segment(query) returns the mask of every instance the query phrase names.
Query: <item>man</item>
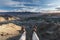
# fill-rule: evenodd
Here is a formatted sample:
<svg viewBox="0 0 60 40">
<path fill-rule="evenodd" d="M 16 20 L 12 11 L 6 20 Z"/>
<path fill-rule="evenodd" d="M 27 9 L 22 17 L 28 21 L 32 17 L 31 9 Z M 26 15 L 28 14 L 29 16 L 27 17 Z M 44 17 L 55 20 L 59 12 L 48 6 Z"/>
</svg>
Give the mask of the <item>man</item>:
<svg viewBox="0 0 60 40">
<path fill-rule="evenodd" d="M 22 33 L 24 34 L 22 34 L 20 39 L 18 40 L 26 40 L 26 34 L 25 27 L 22 27 Z"/>
<path fill-rule="evenodd" d="M 35 26 L 34 25 L 33 31 L 32 40 L 39 40 L 39 37 L 37 36 L 36 31 L 37 27 Z"/>
</svg>

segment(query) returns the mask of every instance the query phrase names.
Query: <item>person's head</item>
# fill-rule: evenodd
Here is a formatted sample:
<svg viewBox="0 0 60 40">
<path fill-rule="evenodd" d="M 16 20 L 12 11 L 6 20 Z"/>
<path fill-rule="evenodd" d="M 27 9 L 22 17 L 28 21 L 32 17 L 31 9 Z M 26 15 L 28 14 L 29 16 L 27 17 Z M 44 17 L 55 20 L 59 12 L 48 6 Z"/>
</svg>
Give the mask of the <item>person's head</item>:
<svg viewBox="0 0 60 40">
<path fill-rule="evenodd" d="M 25 26 L 22 26 L 22 30 L 25 31 Z"/>
<path fill-rule="evenodd" d="M 34 26 L 33 29 L 33 31 L 36 31 L 37 27 L 38 26 Z"/>
</svg>

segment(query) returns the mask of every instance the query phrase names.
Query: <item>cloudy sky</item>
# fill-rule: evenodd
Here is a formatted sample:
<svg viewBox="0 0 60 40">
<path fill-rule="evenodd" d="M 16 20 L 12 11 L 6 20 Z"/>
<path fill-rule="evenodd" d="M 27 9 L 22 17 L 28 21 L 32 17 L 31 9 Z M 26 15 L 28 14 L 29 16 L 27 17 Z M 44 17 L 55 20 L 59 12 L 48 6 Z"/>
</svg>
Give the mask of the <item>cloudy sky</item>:
<svg viewBox="0 0 60 40">
<path fill-rule="evenodd" d="M 56 10 L 56 8 L 60 9 L 60 0 L 0 0 L 0 12 L 8 12 L 6 11 L 11 12 L 16 12 L 25 11 L 38 12 L 41 10 Z"/>
</svg>

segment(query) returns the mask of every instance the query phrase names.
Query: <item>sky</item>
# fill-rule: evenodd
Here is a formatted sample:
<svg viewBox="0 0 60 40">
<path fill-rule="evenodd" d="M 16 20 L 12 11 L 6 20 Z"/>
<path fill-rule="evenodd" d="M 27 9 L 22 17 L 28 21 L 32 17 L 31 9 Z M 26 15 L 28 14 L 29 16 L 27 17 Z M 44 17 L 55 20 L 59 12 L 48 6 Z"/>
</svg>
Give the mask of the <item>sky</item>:
<svg viewBox="0 0 60 40">
<path fill-rule="evenodd" d="M 36 12 L 40 12 L 42 10 L 58 10 L 59 9 L 60 11 L 60 0 L 0 0 L 0 12 L 18 12 L 25 11 Z"/>
</svg>

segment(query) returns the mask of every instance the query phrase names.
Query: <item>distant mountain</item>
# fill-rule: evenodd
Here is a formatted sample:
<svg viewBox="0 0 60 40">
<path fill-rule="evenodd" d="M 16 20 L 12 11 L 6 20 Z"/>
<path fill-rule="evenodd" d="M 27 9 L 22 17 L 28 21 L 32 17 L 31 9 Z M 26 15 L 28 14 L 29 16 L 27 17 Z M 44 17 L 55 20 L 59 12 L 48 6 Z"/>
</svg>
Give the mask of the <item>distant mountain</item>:
<svg viewBox="0 0 60 40">
<path fill-rule="evenodd" d="M 30 14 L 36 14 L 38 12 L 0 12 L 0 15 L 5 14 L 16 15 L 20 15 L 25 14 L 23 15 Z"/>
</svg>

